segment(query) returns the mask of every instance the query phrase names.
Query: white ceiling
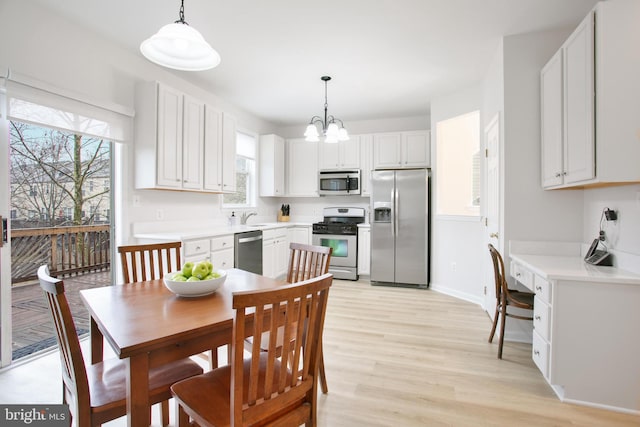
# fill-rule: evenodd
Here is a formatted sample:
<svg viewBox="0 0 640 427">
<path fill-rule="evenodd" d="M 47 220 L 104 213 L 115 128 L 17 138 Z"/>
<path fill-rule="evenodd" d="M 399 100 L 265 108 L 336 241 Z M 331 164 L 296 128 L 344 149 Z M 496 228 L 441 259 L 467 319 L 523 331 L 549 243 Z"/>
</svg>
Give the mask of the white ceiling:
<svg viewBox="0 0 640 427">
<path fill-rule="evenodd" d="M 496 51 L 501 36 L 558 28 L 574 27 L 596 2 L 592 0 L 325 0 L 321 2 L 301 0 L 185 0 L 185 21 L 202 33 L 204 37 L 221 55 L 222 63 L 212 70 L 197 72 L 174 72 L 245 110 L 280 125 L 296 125 L 322 113 L 324 98 L 322 75 L 333 76 L 328 89 L 329 112 L 346 122 L 357 120 L 424 115 L 429 113 L 431 99 L 469 85 L 481 78 Z M 99 33 L 139 55 L 139 44 L 164 25 L 177 20 L 181 0 L 36 0 L 41 4 Z"/>
</svg>

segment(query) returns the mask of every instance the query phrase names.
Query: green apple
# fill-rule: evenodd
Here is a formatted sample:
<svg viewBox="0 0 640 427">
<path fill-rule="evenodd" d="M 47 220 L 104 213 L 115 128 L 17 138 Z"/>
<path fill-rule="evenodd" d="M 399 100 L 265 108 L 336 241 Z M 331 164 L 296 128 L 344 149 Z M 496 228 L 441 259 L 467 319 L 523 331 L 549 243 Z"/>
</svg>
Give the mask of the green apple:
<svg viewBox="0 0 640 427">
<path fill-rule="evenodd" d="M 193 270 L 194 264 L 191 262 L 185 262 L 183 266 L 182 267 L 182 275 L 187 278 L 191 277 L 192 273 L 192 268 Z"/>
<path fill-rule="evenodd" d="M 199 262 L 193 266 L 192 273 L 192 277 L 194 276 L 201 280 L 209 274 L 209 271 L 207 265 L 203 262 Z"/>
<path fill-rule="evenodd" d="M 213 266 L 212 263 L 208 260 L 201 261 L 207 266 L 209 274 L 210 272 L 211 274 L 213 270 Z"/>
<path fill-rule="evenodd" d="M 211 274 L 213 278 L 219 278 L 220 276 L 220 274 L 216 272 L 212 272 Z"/>
<path fill-rule="evenodd" d="M 172 280 L 175 281 L 182 282 L 187 281 L 187 278 L 182 274 L 180 273 L 173 275 Z"/>
<path fill-rule="evenodd" d="M 210 273 L 211 274 L 209 274 L 202 280 L 211 280 L 215 278 L 215 276 L 214 275 Z"/>
<path fill-rule="evenodd" d="M 188 282 L 200 281 L 201 280 L 197 277 L 193 275 L 186 280 Z"/>
</svg>

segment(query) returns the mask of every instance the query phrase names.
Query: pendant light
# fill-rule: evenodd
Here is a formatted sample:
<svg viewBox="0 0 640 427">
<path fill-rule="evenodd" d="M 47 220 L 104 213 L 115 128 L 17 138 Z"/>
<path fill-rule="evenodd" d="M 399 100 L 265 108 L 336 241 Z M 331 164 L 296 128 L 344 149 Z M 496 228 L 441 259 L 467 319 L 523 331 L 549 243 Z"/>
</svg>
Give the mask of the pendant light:
<svg viewBox="0 0 640 427">
<path fill-rule="evenodd" d="M 321 125 L 322 132 L 325 137 L 325 143 L 336 143 L 340 141 L 344 141 L 349 140 L 348 132 L 344 127 L 342 120 L 328 114 L 327 89 L 327 83 L 331 80 L 331 76 L 322 76 L 321 79 L 325 84 L 324 120 L 319 116 L 312 117 L 308 125 L 304 134 L 306 141 L 313 142 L 319 141 L 319 134 L 317 124 Z M 339 128 L 336 122 L 341 123 Z"/>
<path fill-rule="evenodd" d="M 216 67 L 220 62 L 220 56 L 204 39 L 201 34 L 184 20 L 184 0 L 182 0 L 178 20 L 173 23 L 165 25 L 155 34 L 140 44 L 140 52 L 149 60 L 159 65 L 173 69 L 187 71 L 199 71 L 206 70 Z"/>
</svg>

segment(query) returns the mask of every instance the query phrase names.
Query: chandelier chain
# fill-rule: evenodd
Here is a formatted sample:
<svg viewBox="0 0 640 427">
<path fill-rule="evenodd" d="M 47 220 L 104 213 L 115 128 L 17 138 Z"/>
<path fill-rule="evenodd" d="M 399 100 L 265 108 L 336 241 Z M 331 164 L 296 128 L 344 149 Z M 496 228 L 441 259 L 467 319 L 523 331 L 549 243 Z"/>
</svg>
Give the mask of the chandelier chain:
<svg viewBox="0 0 640 427">
<path fill-rule="evenodd" d="M 179 12 L 179 20 L 175 21 L 175 23 L 181 23 L 187 25 L 188 25 L 186 21 L 184 19 L 184 0 L 182 0 Z"/>
</svg>

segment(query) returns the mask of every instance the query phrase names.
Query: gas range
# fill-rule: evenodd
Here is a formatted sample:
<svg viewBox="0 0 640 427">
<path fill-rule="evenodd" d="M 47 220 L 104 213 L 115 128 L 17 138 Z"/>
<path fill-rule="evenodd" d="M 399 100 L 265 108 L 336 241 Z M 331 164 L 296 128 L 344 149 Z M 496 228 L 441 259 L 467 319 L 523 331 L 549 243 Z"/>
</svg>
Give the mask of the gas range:
<svg viewBox="0 0 640 427">
<path fill-rule="evenodd" d="M 313 244 L 330 247 L 332 248 L 329 271 L 336 279 L 358 280 L 357 267 L 357 225 L 365 222 L 365 208 L 334 207 L 323 209 L 324 221 L 312 224 L 312 236 Z"/>
<path fill-rule="evenodd" d="M 364 208 L 333 207 L 335 208 L 324 208 L 323 211 L 324 220 L 312 225 L 313 234 L 327 234 L 350 235 L 357 235 L 357 224 L 363 223 L 365 220 L 365 212 Z"/>
</svg>

